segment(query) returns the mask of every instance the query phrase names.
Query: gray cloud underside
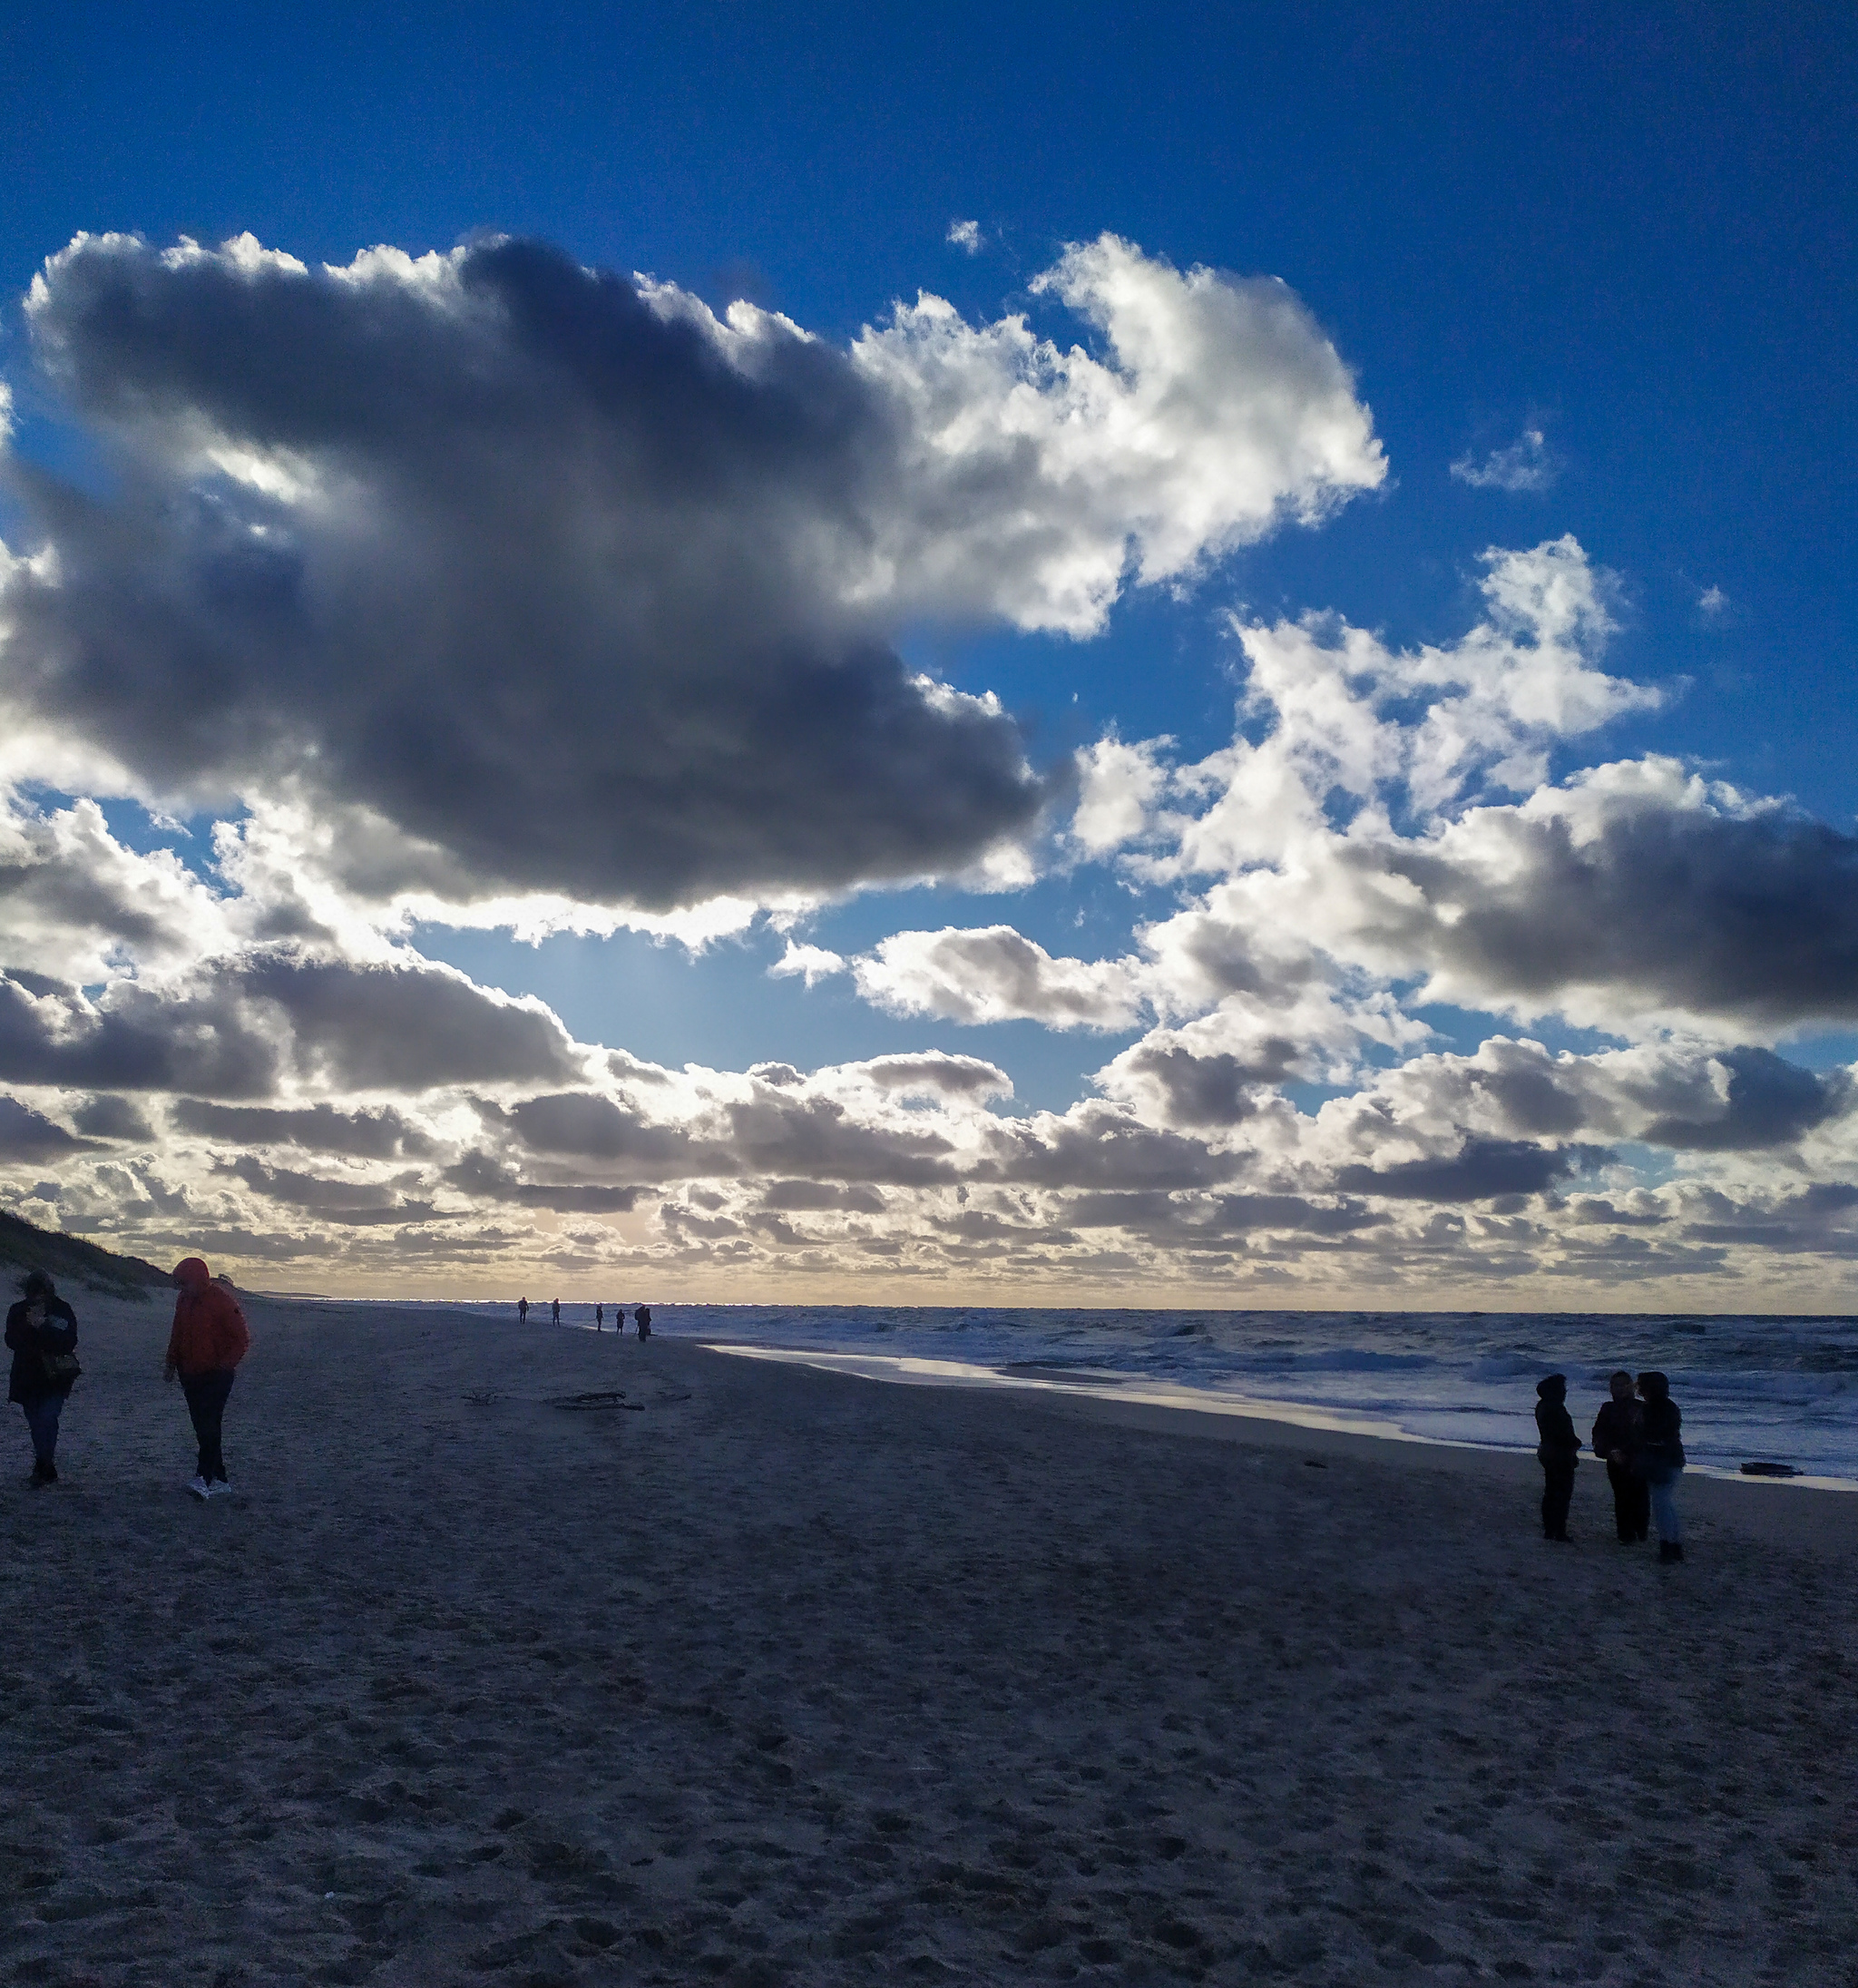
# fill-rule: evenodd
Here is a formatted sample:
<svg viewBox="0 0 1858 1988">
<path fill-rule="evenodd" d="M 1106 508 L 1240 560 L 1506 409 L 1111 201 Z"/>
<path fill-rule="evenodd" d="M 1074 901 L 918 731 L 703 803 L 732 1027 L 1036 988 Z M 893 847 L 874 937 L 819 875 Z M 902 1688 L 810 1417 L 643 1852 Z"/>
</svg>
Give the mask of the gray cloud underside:
<svg viewBox="0 0 1858 1988">
<path fill-rule="evenodd" d="M 78 992 L 17 973 L 0 976 L 0 1080 L 26 1084 L 122 1091 L 167 1091 L 234 1100 L 270 1098 L 287 1075 L 345 1089 L 417 1092 L 448 1082 L 533 1082 L 579 1074 L 565 1031 L 540 1006 L 503 1001 L 446 971 L 256 955 L 208 968 L 190 983 L 156 988 L 118 980 L 93 1004 Z"/>
<path fill-rule="evenodd" d="M 738 369 L 693 322 L 654 312 L 628 280 L 588 272 L 536 243 L 504 242 L 463 256 L 454 300 L 425 286 L 163 258 L 121 241 L 89 245 L 64 260 L 34 319 L 39 348 L 73 409 L 105 436 L 120 467 L 118 494 L 106 504 L 15 466 L 14 482 L 59 551 L 56 583 L 21 576 L 10 592 L 15 678 L 37 708 L 83 730 L 159 789 L 232 791 L 298 774 L 313 750 L 318 785 L 430 847 L 347 850 L 350 868 L 397 867 L 393 882 L 552 891 L 662 907 L 723 892 L 914 876 L 961 863 L 1031 819 L 1043 798 L 1010 720 L 979 704 L 926 697 L 875 629 L 840 611 L 809 564 L 810 541 L 845 534 L 898 468 L 895 413 L 841 353 L 792 333 L 761 338 Z M 308 463 L 336 489 L 326 501 L 288 500 L 222 476 L 202 486 L 186 446 L 202 426 L 238 449 Z"/>
<path fill-rule="evenodd" d="M 1495 1000 L 1548 1006 L 1571 988 L 1607 987 L 1686 1012 L 1775 1025 L 1858 1017 L 1858 839 L 1812 820 L 1776 810 L 1736 818 L 1703 810 L 1648 807 L 1609 814 L 1575 832 L 1567 819 L 1508 815 L 1501 828 L 1501 862 L 1468 863 L 1417 845 L 1345 853 L 1345 863 L 1397 876 L 1415 886 L 1422 899 L 1372 926 L 1374 937 Z"/>
</svg>

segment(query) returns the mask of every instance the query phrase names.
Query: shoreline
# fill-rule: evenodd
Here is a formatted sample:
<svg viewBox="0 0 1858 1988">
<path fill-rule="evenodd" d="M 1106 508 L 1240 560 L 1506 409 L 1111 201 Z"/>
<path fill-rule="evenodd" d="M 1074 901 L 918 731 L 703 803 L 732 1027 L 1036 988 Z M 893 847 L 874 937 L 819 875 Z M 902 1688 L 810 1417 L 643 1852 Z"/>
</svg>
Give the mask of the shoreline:
<svg viewBox="0 0 1858 1988">
<path fill-rule="evenodd" d="M 1497 1457 L 1534 1459 L 1534 1450 L 1417 1434 L 1393 1423 L 1267 1397 L 1226 1395 L 1103 1371 L 1077 1368 L 1075 1378 L 1060 1378 L 1060 1370 L 1028 1362 L 1019 1369 L 900 1355 L 848 1354 L 695 1338 L 683 1341 L 722 1355 L 802 1366 L 883 1384 L 978 1390 L 1000 1389 L 1154 1408 L 1183 1415 L 1280 1424 L 1313 1435 L 1348 1435 L 1396 1448 L 1404 1445 Z M 1686 1484 L 1706 1481 L 1765 1489 L 1858 1493 L 1858 1480 L 1800 1472 L 1783 1477 L 1751 1474 L 1716 1465 L 1687 1464 Z M 1583 1451 L 1581 1464 L 1600 1469 L 1599 1461 Z"/>
</svg>

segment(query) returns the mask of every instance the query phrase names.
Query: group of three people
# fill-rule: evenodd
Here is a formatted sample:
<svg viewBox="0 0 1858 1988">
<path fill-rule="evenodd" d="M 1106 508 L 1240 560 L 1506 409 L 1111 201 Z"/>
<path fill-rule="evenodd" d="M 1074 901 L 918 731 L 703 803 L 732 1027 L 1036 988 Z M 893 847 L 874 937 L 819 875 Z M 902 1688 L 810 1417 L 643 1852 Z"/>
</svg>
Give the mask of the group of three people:
<svg viewBox="0 0 1858 1988">
<path fill-rule="evenodd" d="M 1675 1493 L 1687 1460 L 1681 1438 L 1682 1413 L 1670 1396 L 1667 1376 L 1655 1370 L 1634 1376 L 1621 1369 L 1609 1376 L 1609 1398 L 1600 1408 L 1592 1430 L 1591 1450 L 1605 1461 L 1614 1497 L 1617 1536 L 1622 1543 L 1646 1541 L 1655 1514 L 1661 1562 L 1681 1562 L 1684 1552 Z M 1541 1510 L 1544 1536 L 1566 1542 L 1569 1510 L 1581 1444 L 1566 1405 L 1567 1376 L 1555 1373 L 1538 1383 L 1539 1458 L 1546 1478 Z"/>
<path fill-rule="evenodd" d="M 250 1333 L 232 1288 L 212 1278 L 204 1260 L 190 1257 L 171 1273 L 179 1292 L 164 1365 L 164 1378 L 181 1382 L 198 1445 L 197 1472 L 187 1488 L 202 1501 L 230 1493 L 221 1449 L 222 1420 L 237 1367 L 250 1347 Z M 30 1482 L 38 1488 L 58 1482 L 55 1453 L 62 1413 L 82 1370 L 77 1356 L 77 1322 L 74 1311 L 43 1269 L 34 1268 L 21 1281 L 22 1297 L 7 1312 L 4 1342 L 12 1352 L 8 1399 L 23 1407 L 35 1459 Z"/>
</svg>

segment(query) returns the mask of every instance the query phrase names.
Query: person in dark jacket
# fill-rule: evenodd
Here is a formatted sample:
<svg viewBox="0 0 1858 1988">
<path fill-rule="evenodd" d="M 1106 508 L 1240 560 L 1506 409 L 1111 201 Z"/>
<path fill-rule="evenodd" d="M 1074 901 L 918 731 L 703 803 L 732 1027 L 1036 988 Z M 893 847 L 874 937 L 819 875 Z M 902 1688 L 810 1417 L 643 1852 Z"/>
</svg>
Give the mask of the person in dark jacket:
<svg viewBox="0 0 1858 1988">
<path fill-rule="evenodd" d="M 635 1315 L 639 1338 L 642 1340 L 649 1339 L 651 1334 L 651 1322 L 650 1308 L 642 1305 L 637 1307 Z"/>
<path fill-rule="evenodd" d="M 559 1298 L 552 1302 L 552 1323 L 558 1327 L 561 1321 L 561 1306 Z"/>
<path fill-rule="evenodd" d="M 13 1350 L 8 1399 L 22 1405 L 35 1456 L 30 1483 L 38 1487 L 57 1482 L 54 1454 L 62 1410 L 77 1376 L 75 1363 L 77 1327 L 73 1307 L 57 1295 L 51 1278 L 41 1269 L 32 1269 L 21 1283 L 23 1297 L 9 1308 L 5 1327 L 5 1344 Z"/>
<path fill-rule="evenodd" d="M 1618 1538 L 1623 1544 L 1642 1542 L 1648 1536 L 1649 1496 L 1648 1482 L 1632 1469 L 1631 1457 L 1638 1444 L 1643 1409 L 1634 1396 L 1634 1376 L 1621 1369 L 1609 1376 L 1609 1400 L 1601 1406 L 1592 1430 L 1593 1453 L 1604 1460 L 1614 1497 Z"/>
<path fill-rule="evenodd" d="M 1538 1453 L 1545 1481 L 1541 1509 L 1544 1536 L 1550 1541 L 1568 1542 L 1567 1522 L 1580 1445 L 1565 1403 L 1567 1377 L 1557 1373 L 1539 1382 L 1536 1416 L 1540 1439 Z"/>
<path fill-rule="evenodd" d="M 239 1364 L 250 1347 L 250 1336 L 241 1307 L 229 1283 L 212 1278 L 204 1260 L 191 1257 L 179 1264 L 171 1276 L 180 1288 L 163 1373 L 169 1381 L 180 1376 L 198 1444 L 198 1472 L 187 1488 L 201 1501 L 230 1493 L 221 1450 L 222 1418 Z"/>
<path fill-rule="evenodd" d="M 1643 1405 L 1638 1443 L 1631 1454 L 1632 1467 L 1647 1484 L 1651 1512 L 1659 1533 L 1659 1562 L 1680 1562 L 1685 1558 L 1675 1493 L 1687 1460 L 1681 1438 L 1681 1411 L 1670 1398 L 1667 1377 L 1660 1372 L 1648 1371 L 1638 1376 L 1638 1391 Z"/>
</svg>

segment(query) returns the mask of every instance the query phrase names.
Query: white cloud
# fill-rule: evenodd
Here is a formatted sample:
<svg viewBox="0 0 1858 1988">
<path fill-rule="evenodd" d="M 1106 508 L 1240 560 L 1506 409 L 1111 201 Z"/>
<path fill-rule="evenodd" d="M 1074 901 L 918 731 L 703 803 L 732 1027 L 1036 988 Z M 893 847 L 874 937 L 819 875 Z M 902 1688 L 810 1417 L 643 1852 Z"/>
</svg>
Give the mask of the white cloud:
<svg viewBox="0 0 1858 1988">
<path fill-rule="evenodd" d="M 978 254 L 983 243 L 983 232 L 976 220 L 951 220 L 945 238 L 947 243 L 963 250 L 969 256 Z"/>
<path fill-rule="evenodd" d="M 1717 620 L 1726 613 L 1730 605 L 1729 597 L 1719 585 L 1712 584 L 1700 591 L 1697 600 L 1698 612 L 1707 620 Z"/>
<path fill-rule="evenodd" d="M 1490 453 L 1480 461 L 1468 452 L 1452 463 L 1449 472 L 1453 478 L 1473 487 L 1496 489 L 1513 494 L 1536 493 L 1547 490 L 1554 482 L 1560 467 L 1539 427 L 1525 428 L 1514 443 Z"/>
<path fill-rule="evenodd" d="M 1007 925 L 983 928 L 899 933 L 881 942 L 874 953 L 854 961 L 852 968 L 859 991 L 867 1000 L 893 1014 L 942 1016 L 969 1024 L 1030 1018 L 1053 1027 L 1111 1031 L 1132 1026 L 1141 1011 L 1140 971 L 1130 962 L 1056 958 Z"/>
<path fill-rule="evenodd" d="M 1031 285 L 1100 329 L 1109 358 L 1037 338 L 1022 317 L 972 327 L 944 300 L 925 293 L 854 342 L 852 362 L 896 410 L 905 441 L 897 514 L 878 534 L 853 597 L 996 614 L 1022 629 L 1096 633 L 1131 572 L 1147 585 L 1191 578 L 1211 560 L 1291 520 L 1310 523 L 1385 477 L 1384 455 L 1345 365 L 1294 294 L 1276 280 L 1231 279 L 1200 267 L 1182 273 L 1113 235 L 1073 248 Z"/>
<path fill-rule="evenodd" d="M 1175 743 L 1167 736 L 1125 745 L 1112 734 L 1079 752 L 1080 791 L 1069 834 L 1089 856 L 1100 857 L 1123 844 L 1139 839 L 1149 829 L 1151 811 L 1168 785 L 1169 772 L 1159 757 Z"/>
<path fill-rule="evenodd" d="M 841 955 L 827 949 L 809 945 L 801 945 L 788 938 L 783 956 L 767 969 L 772 976 L 803 976 L 807 986 L 812 987 L 818 980 L 846 972 L 848 965 Z"/>
</svg>

